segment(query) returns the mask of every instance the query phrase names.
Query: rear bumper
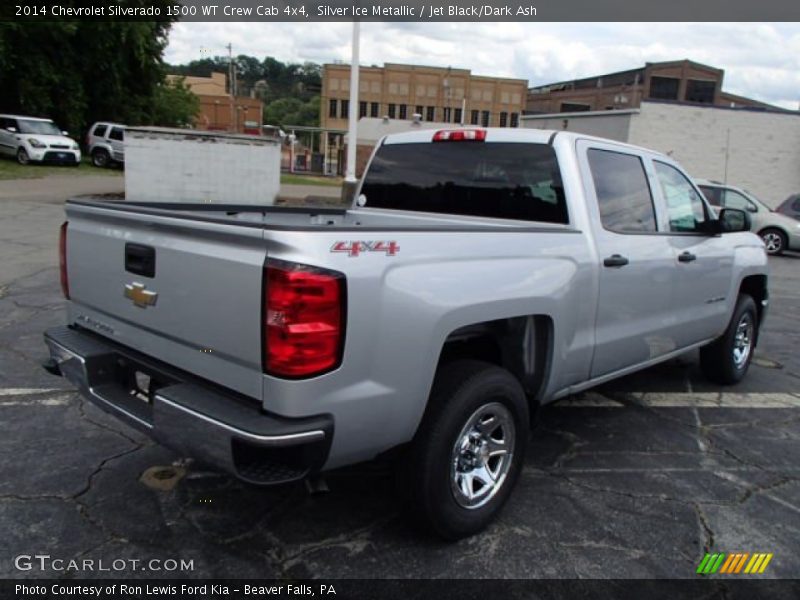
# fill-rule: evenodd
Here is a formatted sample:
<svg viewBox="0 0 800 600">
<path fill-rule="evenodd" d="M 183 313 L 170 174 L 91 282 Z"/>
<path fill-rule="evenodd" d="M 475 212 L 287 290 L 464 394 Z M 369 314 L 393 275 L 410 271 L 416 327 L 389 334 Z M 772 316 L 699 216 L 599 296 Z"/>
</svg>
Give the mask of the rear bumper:
<svg viewBox="0 0 800 600">
<path fill-rule="evenodd" d="M 250 483 L 262 485 L 274 485 L 299 480 L 319 471 L 326 460 L 333 434 L 333 418 L 328 415 L 291 419 L 265 413 L 255 400 L 243 397 L 81 329 L 66 327 L 57 327 L 47 331 L 44 336 L 51 358 L 45 366 L 49 372 L 65 376 L 89 400 L 105 411 L 180 453 L 200 460 Z M 147 375 L 151 382 L 147 393 L 135 390 L 136 373 Z"/>
</svg>

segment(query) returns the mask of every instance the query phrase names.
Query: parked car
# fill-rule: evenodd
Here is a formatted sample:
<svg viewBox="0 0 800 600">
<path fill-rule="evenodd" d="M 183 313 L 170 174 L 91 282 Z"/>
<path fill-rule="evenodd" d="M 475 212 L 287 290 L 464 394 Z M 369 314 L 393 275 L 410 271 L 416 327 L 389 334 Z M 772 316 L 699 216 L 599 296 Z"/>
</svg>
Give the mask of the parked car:
<svg viewBox="0 0 800 600">
<path fill-rule="evenodd" d="M 756 233 L 763 239 L 767 252 L 772 255 L 778 255 L 787 250 L 800 250 L 800 223 L 778 212 L 772 210 L 752 194 L 741 188 L 709 180 L 697 180 L 698 185 L 711 205 L 716 208 L 734 208 L 747 211 L 750 215 L 752 231 Z"/>
<path fill-rule="evenodd" d="M 779 205 L 775 210 L 779 213 L 786 215 L 800 221 L 800 194 L 795 194 L 790 196 Z"/>
<path fill-rule="evenodd" d="M 92 125 L 86 137 L 86 147 L 94 166 L 101 167 L 107 167 L 124 163 L 124 136 L 125 126 L 120 124 L 105 122 L 97 122 Z"/>
<path fill-rule="evenodd" d="M 0 114 L 0 154 L 15 158 L 21 164 L 26 165 L 32 162 L 65 164 L 79 167 L 81 158 L 80 148 L 77 142 L 69 137 L 67 131 L 61 131 L 51 119 L 47 119 L 7 114 Z"/>
<path fill-rule="evenodd" d="M 282 484 L 390 453 L 401 459 L 404 493 L 429 527 L 449 540 L 473 534 L 488 524 L 508 498 L 522 468 L 533 413 L 542 405 L 700 347 L 702 371 L 720 385 L 736 384 L 747 374 L 768 305 L 767 260 L 762 240 L 748 231 L 748 212 L 725 208 L 716 216 L 692 181 L 672 158 L 644 149 L 569 132 L 492 128 L 410 132 L 385 137 L 372 155 L 352 209 L 162 203 L 81 198 L 68 200 L 60 240 L 61 287 L 68 300 L 67 325 L 47 330 L 48 371 L 65 376 L 94 404 L 186 456 L 195 456 L 252 484 Z"/>
</svg>

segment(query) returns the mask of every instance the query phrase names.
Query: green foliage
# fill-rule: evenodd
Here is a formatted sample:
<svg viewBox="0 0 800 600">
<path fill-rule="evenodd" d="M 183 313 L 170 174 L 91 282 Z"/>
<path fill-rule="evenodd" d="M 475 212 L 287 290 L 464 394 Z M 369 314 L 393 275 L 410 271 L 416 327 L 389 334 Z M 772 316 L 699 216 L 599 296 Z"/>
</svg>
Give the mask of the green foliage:
<svg viewBox="0 0 800 600">
<path fill-rule="evenodd" d="M 191 125 L 200 108 L 199 98 L 183 83 L 183 77 L 171 82 L 165 82 L 156 86 L 152 107 L 151 123 L 158 126 L 183 127 Z"/>
<path fill-rule="evenodd" d="M 53 118 L 59 126 L 78 136 L 94 121 L 107 120 L 134 125 L 152 123 L 156 113 L 163 116 L 164 106 L 194 108 L 176 100 L 169 102 L 171 89 L 165 94 L 162 84 L 167 69 L 162 57 L 171 23 L 166 22 L 130 21 L 83 21 L 70 22 L 0 22 L 0 111 Z M 128 6 L 160 6 L 164 15 L 171 0 L 126 0 Z M 171 122 L 188 121 L 194 113 L 179 115 L 172 113 Z M 61 6 L 76 6 L 82 3 L 64 0 Z"/>
<path fill-rule="evenodd" d="M 236 74 L 236 95 L 247 96 L 252 92 L 264 102 L 264 124 L 281 126 L 294 125 L 319 126 L 319 95 L 321 88 L 321 66 L 315 63 L 284 63 L 272 57 L 267 57 L 261 61 L 254 57 L 244 55 L 240 55 L 234 58 Z M 210 76 L 212 72 L 229 73 L 229 57 L 218 56 L 194 61 L 184 65 L 169 66 L 170 73 L 188 76 Z"/>
</svg>

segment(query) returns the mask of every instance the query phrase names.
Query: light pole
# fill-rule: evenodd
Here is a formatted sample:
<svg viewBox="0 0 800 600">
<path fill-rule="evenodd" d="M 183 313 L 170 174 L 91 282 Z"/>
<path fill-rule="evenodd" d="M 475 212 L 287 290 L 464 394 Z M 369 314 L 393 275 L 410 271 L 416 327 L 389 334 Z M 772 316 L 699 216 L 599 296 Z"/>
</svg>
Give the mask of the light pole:
<svg viewBox="0 0 800 600">
<path fill-rule="evenodd" d="M 342 188 L 342 200 L 351 202 L 357 185 L 356 172 L 357 122 L 358 110 L 359 76 L 359 44 L 360 26 L 359 21 L 354 21 L 352 32 L 352 53 L 350 75 L 350 85 L 348 123 L 348 139 L 346 163 L 346 174 L 344 184 Z"/>
</svg>

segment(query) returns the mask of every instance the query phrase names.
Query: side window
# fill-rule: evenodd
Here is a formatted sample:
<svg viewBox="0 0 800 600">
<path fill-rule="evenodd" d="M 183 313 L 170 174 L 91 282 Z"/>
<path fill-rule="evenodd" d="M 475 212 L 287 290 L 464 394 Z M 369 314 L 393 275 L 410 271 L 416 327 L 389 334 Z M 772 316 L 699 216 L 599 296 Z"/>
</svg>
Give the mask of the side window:
<svg viewBox="0 0 800 600">
<path fill-rule="evenodd" d="M 699 187 L 701 191 L 704 195 L 708 202 L 713 206 L 718 207 L 722 206 L 721 195 L 722 197 L 722 190 L 719 188 L 700 185 Z"/>
<path fill-rule="evenodd" d="M 757 210 L 753 203 L 740 193 L 732 190 L 725 190 L 724 205 L 726 208 L 730 208 L 742 210 L 747 210 L 751 212 L 757 212 Z"/>
<path fill-rule="evenodd" d="M 106 131 L 107 129 L 107 125 L 103 124 L 101 124 L 96 126 L 92 135 L 94 136 L 101 137 L 105 136 Z"/>
<path fill-rule="evenodd" d="M 602 224 L 605 229 L 616 232 L 656 232 L 655 212 L 650 189 L 642 161 L 638 156 L 597 149 L 589 149 L 587 156 L 594 183 Z"/>
<path fill-rule="evenodd" d="M 797 199 L 793 201 L 792 207 L 794 211 L 800 212 L 800 198 Z"/>
<path fill-rule="evenodd" d="M 113 127 L 109 135 L 109 139 L 122 141 L 123 139 L 123 131 L 122 129 L 117 127 Z"/>
<path fill-rule="evenodd" d="M 702 230 L 702 224 L 707 220 L 705 207 L 700 195 L 685 176 L 673 166 L 654 160 L 654 165 L 668 211 L 669 224 L 671 232 L 696 232 Z"/>
</svg>

